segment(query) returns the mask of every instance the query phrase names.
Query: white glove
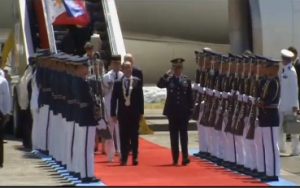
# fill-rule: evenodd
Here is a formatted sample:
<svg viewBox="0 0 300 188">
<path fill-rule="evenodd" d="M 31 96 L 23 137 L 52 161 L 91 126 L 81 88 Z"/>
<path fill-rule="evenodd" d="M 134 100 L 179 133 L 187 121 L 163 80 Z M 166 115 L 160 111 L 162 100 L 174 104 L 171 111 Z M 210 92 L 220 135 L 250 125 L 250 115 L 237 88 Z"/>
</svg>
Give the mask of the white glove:
<svg viewBox="0 0 300 188">
<path fill-rule="evenodd" d="M 98 121 L 98 124 L 97 129 L 101 130 L 102 129 L 106 129 L 107 127 L 107 125 L 105 121 L 103 120 L 105 119 L 102 119 Z"/>
<path fill-rule="evenodd" d="M 252 104 L 254 105 L 256 101 L 256 98 L 255 98 L 251 96 L 249 96 L 249 98 Z"/>
<path fill-rule="evenodd" d="M 198 90 L 198 89 L 200 86 L 200 84 L 195 83 L 193 86 L 193 90 Z"/>
<path fill-rule="evenodd" d="M 244 94 L 243 97 L 243 102 L 248 102 L 248 96 Z"/>
</svg>

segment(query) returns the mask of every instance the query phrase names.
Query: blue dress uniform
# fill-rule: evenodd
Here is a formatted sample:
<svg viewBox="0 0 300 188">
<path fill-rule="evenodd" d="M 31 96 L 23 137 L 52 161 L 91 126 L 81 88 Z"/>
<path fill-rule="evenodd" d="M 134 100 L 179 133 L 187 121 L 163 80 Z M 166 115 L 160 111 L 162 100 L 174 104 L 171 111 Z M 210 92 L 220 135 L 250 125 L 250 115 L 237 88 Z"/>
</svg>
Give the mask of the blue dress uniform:
<svg viewBox="0 0 300 188">
<path fill-rule="evenodd" d="M 81 78 L 78 83 L 80 108 L 79 111 L 79 123 L 78 121 L 79 126 L 78 137 L 80 143 L 79 147 L 80 153 L 79 161 L 80 169 L 80 173 L 83 183 L 99 182 L 99 179 L 94 177 L 94 146 L 95 142 L 94 141 L 96 133 L 96 127 L 100 119 L 101 118 L 97 116 L 98 112 L 95 112 L 95 109 L 100 109 L 96 105 L 95 96 L 87 80 L 82 78 Z M 86 69 L 88 75 L 88 57 L 82 57 L 77 60 L 80 64 L 80 69 Z M 86 74 L 81 76 L 87 76 Z"/>
<path fill-rule="evenodd" d="M 259 108 L 259 125 L 262 130 L 262 136 L 264 148 L 266 169 L 266 176 L 262 177 L 261 180 L 266 181 L 277 181 L 280 173 L 280 160 L 278 144 L 279 118 L 278 106 L 280 98 L 280 84 L 276 76 L 279 69 L 279 61 L 268 59 L 266 59 L 267 63 L 266 65 L 266 69 L 270 69 L 269 71 L 267 70 L 268 77 L 266 82 L 262 90 L 261 96 L 258 102 Z"/>
<path fill-rule="evenodd" d="M 191 84 L 191 80 L 187 76 L 183 75 L 178 76 L 165 74 L 161 77 L 157 83 L 157 87 L 162 88 L 167 88 L 167 97 L 164 108 L 163 115 L 167 116 L 169 123 L 169 128 L 170 134 L 172 155 L 173 159 L 174 165 L 177 165 L 179 156 L 179 147 L 178 138 L 180 133 L 180 140 L 182 152 L 182 165 L 187 165 L 190 161 L 188 158 L 188 125 L 189 119 L 192 114 L 193 106 L 193 100 Z M 182 66 L 184 59 L 179 58 L 171 61 L 174 66 Z"/>
</svg>

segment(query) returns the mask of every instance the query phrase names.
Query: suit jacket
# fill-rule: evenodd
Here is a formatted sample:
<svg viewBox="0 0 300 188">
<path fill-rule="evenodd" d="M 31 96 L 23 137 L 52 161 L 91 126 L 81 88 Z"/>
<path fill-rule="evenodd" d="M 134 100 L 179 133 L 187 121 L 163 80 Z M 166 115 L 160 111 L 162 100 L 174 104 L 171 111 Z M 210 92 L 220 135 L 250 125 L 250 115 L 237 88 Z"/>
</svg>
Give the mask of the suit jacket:
<svg viewBox="0 0 300 188">
<path fill-rule="evenodd" d="M 140 79 L 136 77 L 133 76 L 133 87 L 130 98 L 130 106 L 126 106 L 125 104 L 125 100 L 123 92 L 123 82 L 125 78 L 124 76 L 119 80 L 115 81 L 111 98 L 111 109 L 110 114 L 112 117 L 116 117 L 116 115 L 119 119 L 126 118 L 126 114 L 129 114 L 126 112 L 130 112 L 134 117 L 138 118 L 142 115 L 144 114 L 144 105 L 143 92 L 142 83 Z"/>
<path fill-rule="evenodd" d="M 143 72 L 139 69 L 135 67 L 133 67 L 132 74 L 132 76 L 139 78 L 141 81 L 143 87 Z"/>
</svg>

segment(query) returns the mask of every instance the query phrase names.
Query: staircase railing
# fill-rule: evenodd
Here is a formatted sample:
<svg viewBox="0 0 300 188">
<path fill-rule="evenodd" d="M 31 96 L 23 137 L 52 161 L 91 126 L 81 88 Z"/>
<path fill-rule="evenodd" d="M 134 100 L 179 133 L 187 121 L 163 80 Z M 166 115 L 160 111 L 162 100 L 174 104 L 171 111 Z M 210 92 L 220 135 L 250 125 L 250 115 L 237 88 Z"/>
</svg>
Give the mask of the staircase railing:
<svg viewBox="0 0 300 188">
<path fill-rule="evenodd" d="M 20 57 L 23 50 L 24 50 L 25 54 L 26 62 L 27 64 L 28 60 L 29 56 L 34 54 L 34 52 L 32 40 L 30 25 L 29 21 L 29 17 L 27 11 L 27 5 L 25 0 L 18 0 L 19 8 L 19 13 L 20 17 L 19 17 L 21 25 L 21 28 L 19 28 L 16 26 L 15 25 L 15 46 L 19 56 Z M 23 41 L 16 41 L 16 40 L 20 40 L 22 38 L 17 39 L 19 34 L 22 34 Z M 20 63 L 22 62 L 17 62 Z"/>
<path fill-rule="evenodd" d="M 51 24 L 48 17 L 49 13 L 48 15 L 48 10 L 47 3 L 45 3 L 45 0 L 42 0 L 42 4 L 44 12 L 45 23 L 46 25 L 48 38 L 50 51 L 55 53 L 57 52 L 56 43 L 55 39 L 54 32 L 53 28 L 52 23 Z"/>
<path fill-rule="evenodd" d="M 119 54 L 123 56 L 126 54 L 125 46 L 123 38 L 119 20 L 116 7 L 115 0 L 102 0 L 102 2 L 104 10 L 104 14 L 107 22 L 108 29 L 109 43 L 110 41 L 111 50 L 112 54 Z"/>
</svg>

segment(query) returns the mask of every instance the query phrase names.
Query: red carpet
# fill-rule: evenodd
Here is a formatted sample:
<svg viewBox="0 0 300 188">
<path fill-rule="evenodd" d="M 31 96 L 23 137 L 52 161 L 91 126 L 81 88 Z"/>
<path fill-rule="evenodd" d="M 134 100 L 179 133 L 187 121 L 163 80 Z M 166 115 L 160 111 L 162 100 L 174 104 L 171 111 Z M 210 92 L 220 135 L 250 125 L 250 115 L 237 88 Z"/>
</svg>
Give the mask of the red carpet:
<svg viewBox="0 0 300 188">
<path fill-rule="evenodd" d="M 131 155 L 128 161 L 128 166 L 119 166 L 118 158 L 116 156 L 114 163 L 108 163 L 105 155 L 99 154 L 95 155 L 95 175 L 100 178 L 106 186 L 268 186 L 267 184 L 261 183 L 256 180 L 249 178 L 249 177 L 233 173 L 204 161 L 191 157 L 191 163 L 187 166 L 181 166 L 175 167 L 170 165 L 172 162 L 170 149 L 164 148 L 155 144 L 140 138 L 139 166 L 131 166 Z"/>
</svg>

